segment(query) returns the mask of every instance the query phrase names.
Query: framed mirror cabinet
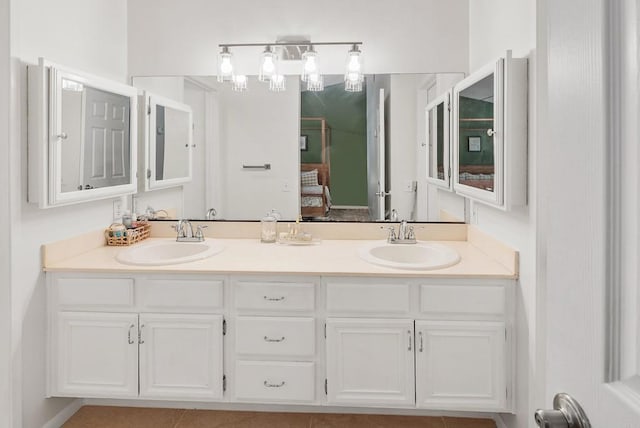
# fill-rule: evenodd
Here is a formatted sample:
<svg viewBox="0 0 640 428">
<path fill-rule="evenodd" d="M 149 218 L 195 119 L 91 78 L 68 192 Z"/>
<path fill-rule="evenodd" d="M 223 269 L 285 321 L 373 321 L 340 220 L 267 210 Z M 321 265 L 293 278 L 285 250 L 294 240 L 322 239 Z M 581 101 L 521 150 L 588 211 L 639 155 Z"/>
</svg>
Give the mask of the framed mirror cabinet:
<svg viewBox="0 0 640 428">
<path fill-rule="evenodd" d="M 444 189 L 451 189 L 451 134 L 450 130 L 451 126 L 452 94 L 451 89 L 437 98 L 425 108 L 426 120 L 427 161 L 426 163 L 427 181 Z"/>
<path fill-rule="evenodd" d="M 192 110 L 188 105 L 145 91 L 141 98 L 141 139 L 143 143 L 141 169 L 142 184 L 139 189 L 146 191 L 179 186 L 192 180 L 193 125 Z"/>
<path fill-rule="evenodd" d="M 29 122 L 29 181 L 28 200 L 42 208 L 46 208 L 130 194 L 136 192 L 137 142 L 137 90 L 130 86 L 57 65 L 40 58 L 39 63 L 28 67 L 29 100 L 28 106 Z"/>
<path fill-rule="evenodd" d="M 453 90 L 453 187 L 457 194 L 509 211 L 512 207 L 527 205 L 527 58 L 513 58 L 509 50 L 505 57 L 487 65 L 458 83 Z"/>
</svg>

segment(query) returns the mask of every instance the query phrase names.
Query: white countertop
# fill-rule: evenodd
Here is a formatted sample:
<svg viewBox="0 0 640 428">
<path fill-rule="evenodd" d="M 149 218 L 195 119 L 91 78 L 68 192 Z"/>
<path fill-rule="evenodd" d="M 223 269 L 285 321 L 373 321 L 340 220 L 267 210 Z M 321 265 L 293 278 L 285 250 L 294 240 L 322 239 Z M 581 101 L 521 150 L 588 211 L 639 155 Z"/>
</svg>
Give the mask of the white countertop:
<svg viewBox="0 0 640 428">
<path fill-rule="evenodd" d="M 319 245 L 295 246 L 276 244 L 262 244 L 256 239 L 214 239 L 226 247 L 222 252 L 209 258 L 181 264 L 156 266 L 136 266 L 120 263 L 115 258 L 117 253 L 130 247 L 113 247 L 103 246 L 91 249 L 67 258 L 58 257 L 50 261 L 45 257 L 44 270 L 48 272 L 78 272 L 145 273 L 152 272 L 233 274 L 274 274 L 283 275 L 294 274 L 336 276 L 364 276 L 368 275 L 402 277 L 490 278 L 510 279 L 517 278 L 517 256 L 513 267 L 500 263 L 499 257 L 495 257 L 468 241 L 433 241 L 453 248 L 461 255 L 461 261 L 457 264 L 443 269 L 433 270 L 408 270 L 389 268 L 373 265 L 361 259 L 358 254 L 358 248 L 377 241 L 370 240 L 323 240 Z M 149 240 L 174 240 L 171 238 L 152 238 Z M 144 245 L 148 240 L 136 245 Z"/>
</svg>

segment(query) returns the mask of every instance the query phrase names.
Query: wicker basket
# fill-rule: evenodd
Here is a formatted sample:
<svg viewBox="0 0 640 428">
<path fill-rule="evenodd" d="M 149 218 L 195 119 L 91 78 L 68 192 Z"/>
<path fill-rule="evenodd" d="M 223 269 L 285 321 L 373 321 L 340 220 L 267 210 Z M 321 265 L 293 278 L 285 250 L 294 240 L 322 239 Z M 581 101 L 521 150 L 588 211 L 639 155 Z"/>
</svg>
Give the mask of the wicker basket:
<svg viewBox="0 0 640 428">
<path fill-rule="evenodd" d="M 128 246 L 141 241 L 149 237 L 150 235 L 150 224 L 145 222 L 146 223 L 139 223 L 137 227 L 130 229 L 126 229 L 123 236 L 114 236 L 114 232 L 112 227 L 105 230 L 105 236 L 108 246 Z"/>
</svg>

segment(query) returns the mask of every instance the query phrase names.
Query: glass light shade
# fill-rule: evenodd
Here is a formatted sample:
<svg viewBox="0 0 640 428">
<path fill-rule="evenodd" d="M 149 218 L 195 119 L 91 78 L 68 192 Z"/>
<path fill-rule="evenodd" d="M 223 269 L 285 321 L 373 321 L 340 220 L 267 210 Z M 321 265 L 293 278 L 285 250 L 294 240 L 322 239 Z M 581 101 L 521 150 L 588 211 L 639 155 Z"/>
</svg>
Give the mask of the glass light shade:
<svg viewBox="0 0 640 428">
<path fill-rule="evenodd" d="M 362 71 L 362 57 L 361 52 L 358 47 L 358 45 L 353 45 L 351 50 L 348 52 L 346 68 L 344 79 L 345 81 L 345 90 L 351 92 L 358 92 L 362 90 L 362 84 L 364 80 L 364 75 Z"/>
<path fill-rule="evenodd" d="M 233 77 L 232 84 L 232 90 L 238 92 L 243 92 L 247 90 L 247 80 L 248 80 L 246 75 L 236 75 Z"/>
<path fill-rule="evenodd" d="M 228 47 L 223 47 L 221 51 L 218 56 L 218 69 L 217 78 L 218 82 L 227 82 L 233 80 L 233 68 L 232 55 L 229 51 Z"/>
<path fill-rule="evenodd" d="M 315 74 L 319 74 L 318 62 L 318 58 L 317 53 L 314 49 L 313 46 L 309 46 L 309 49 L 302 54 L 303 68 L 301 78 L 302 82 L 307 82 L 309 76 Z"/>
<path fill-rule="evenodd" d="M 271 77 L 269 89 L 274 92 L 280 92 L 285 91 L 286 87 L 286 81 L 285 76 L 280 74 L 277 74 Z"/>
<path fill-rule="evenodd" d="M 323 91 L 324 89 L 324 83 L 323 76 L 317 73 L 313 73 L 315 74 L 310 74 L 307 79 L 307 90 L 312 92 L 316 92 Z"/>
<path fill-rule="evenodd" d="M 258 77 L 259 81 L 265 82 L 270 81 L 273 76 L 277 74 L 277 55 L 273 51 L 270 46 L 266 46 L 265 51 L 261 54 L 259 74 Z"/>
<path fill-rule="evenodd" d="M 345 91 L 350 92 L 361 92 L 363 89 L 363 81 L 357 80 L 359 81 L 346 80 L 345 83 Z"/>
</svg>

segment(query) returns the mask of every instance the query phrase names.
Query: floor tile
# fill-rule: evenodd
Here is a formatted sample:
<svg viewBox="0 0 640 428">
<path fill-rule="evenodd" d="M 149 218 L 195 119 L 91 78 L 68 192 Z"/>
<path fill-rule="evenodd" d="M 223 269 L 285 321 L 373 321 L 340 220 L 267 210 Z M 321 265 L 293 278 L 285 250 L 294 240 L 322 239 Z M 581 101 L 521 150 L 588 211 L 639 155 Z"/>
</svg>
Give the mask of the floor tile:
<svg viewBox="0 0 640 428">
<path fill-rule="evenodd" d="M 442 418 L 438 417 L 397 416 L 385 415 L 362 415 L 346 414 L 342 415 L 338 414 L 314 414 L 311 423 L 311 428 L 342 428 L 346 427 L 353 428 L 445 428 Z"/>
<path fill-rule="evenodd" d="M 118 407 L 102 406 L 84 406 L 69 419 L 63 426 L 65 428 L 173 428 L 185 410 L 179 409 Z"/>
<path fill-rule="evenodd" d="M 301 413 L 238 412 L 220 411 L 191 410 L 187 410 L 182 417 L 176 427 L 177 428 L 262 428 L 309 428 L 310 422 L 310 415 Z"/>
<path fill-rule="evenodd" d="M 496 428 L 496 423 L 491 419 L 462 418 L 445 417 L 445 428 Z"/>
</svg>

